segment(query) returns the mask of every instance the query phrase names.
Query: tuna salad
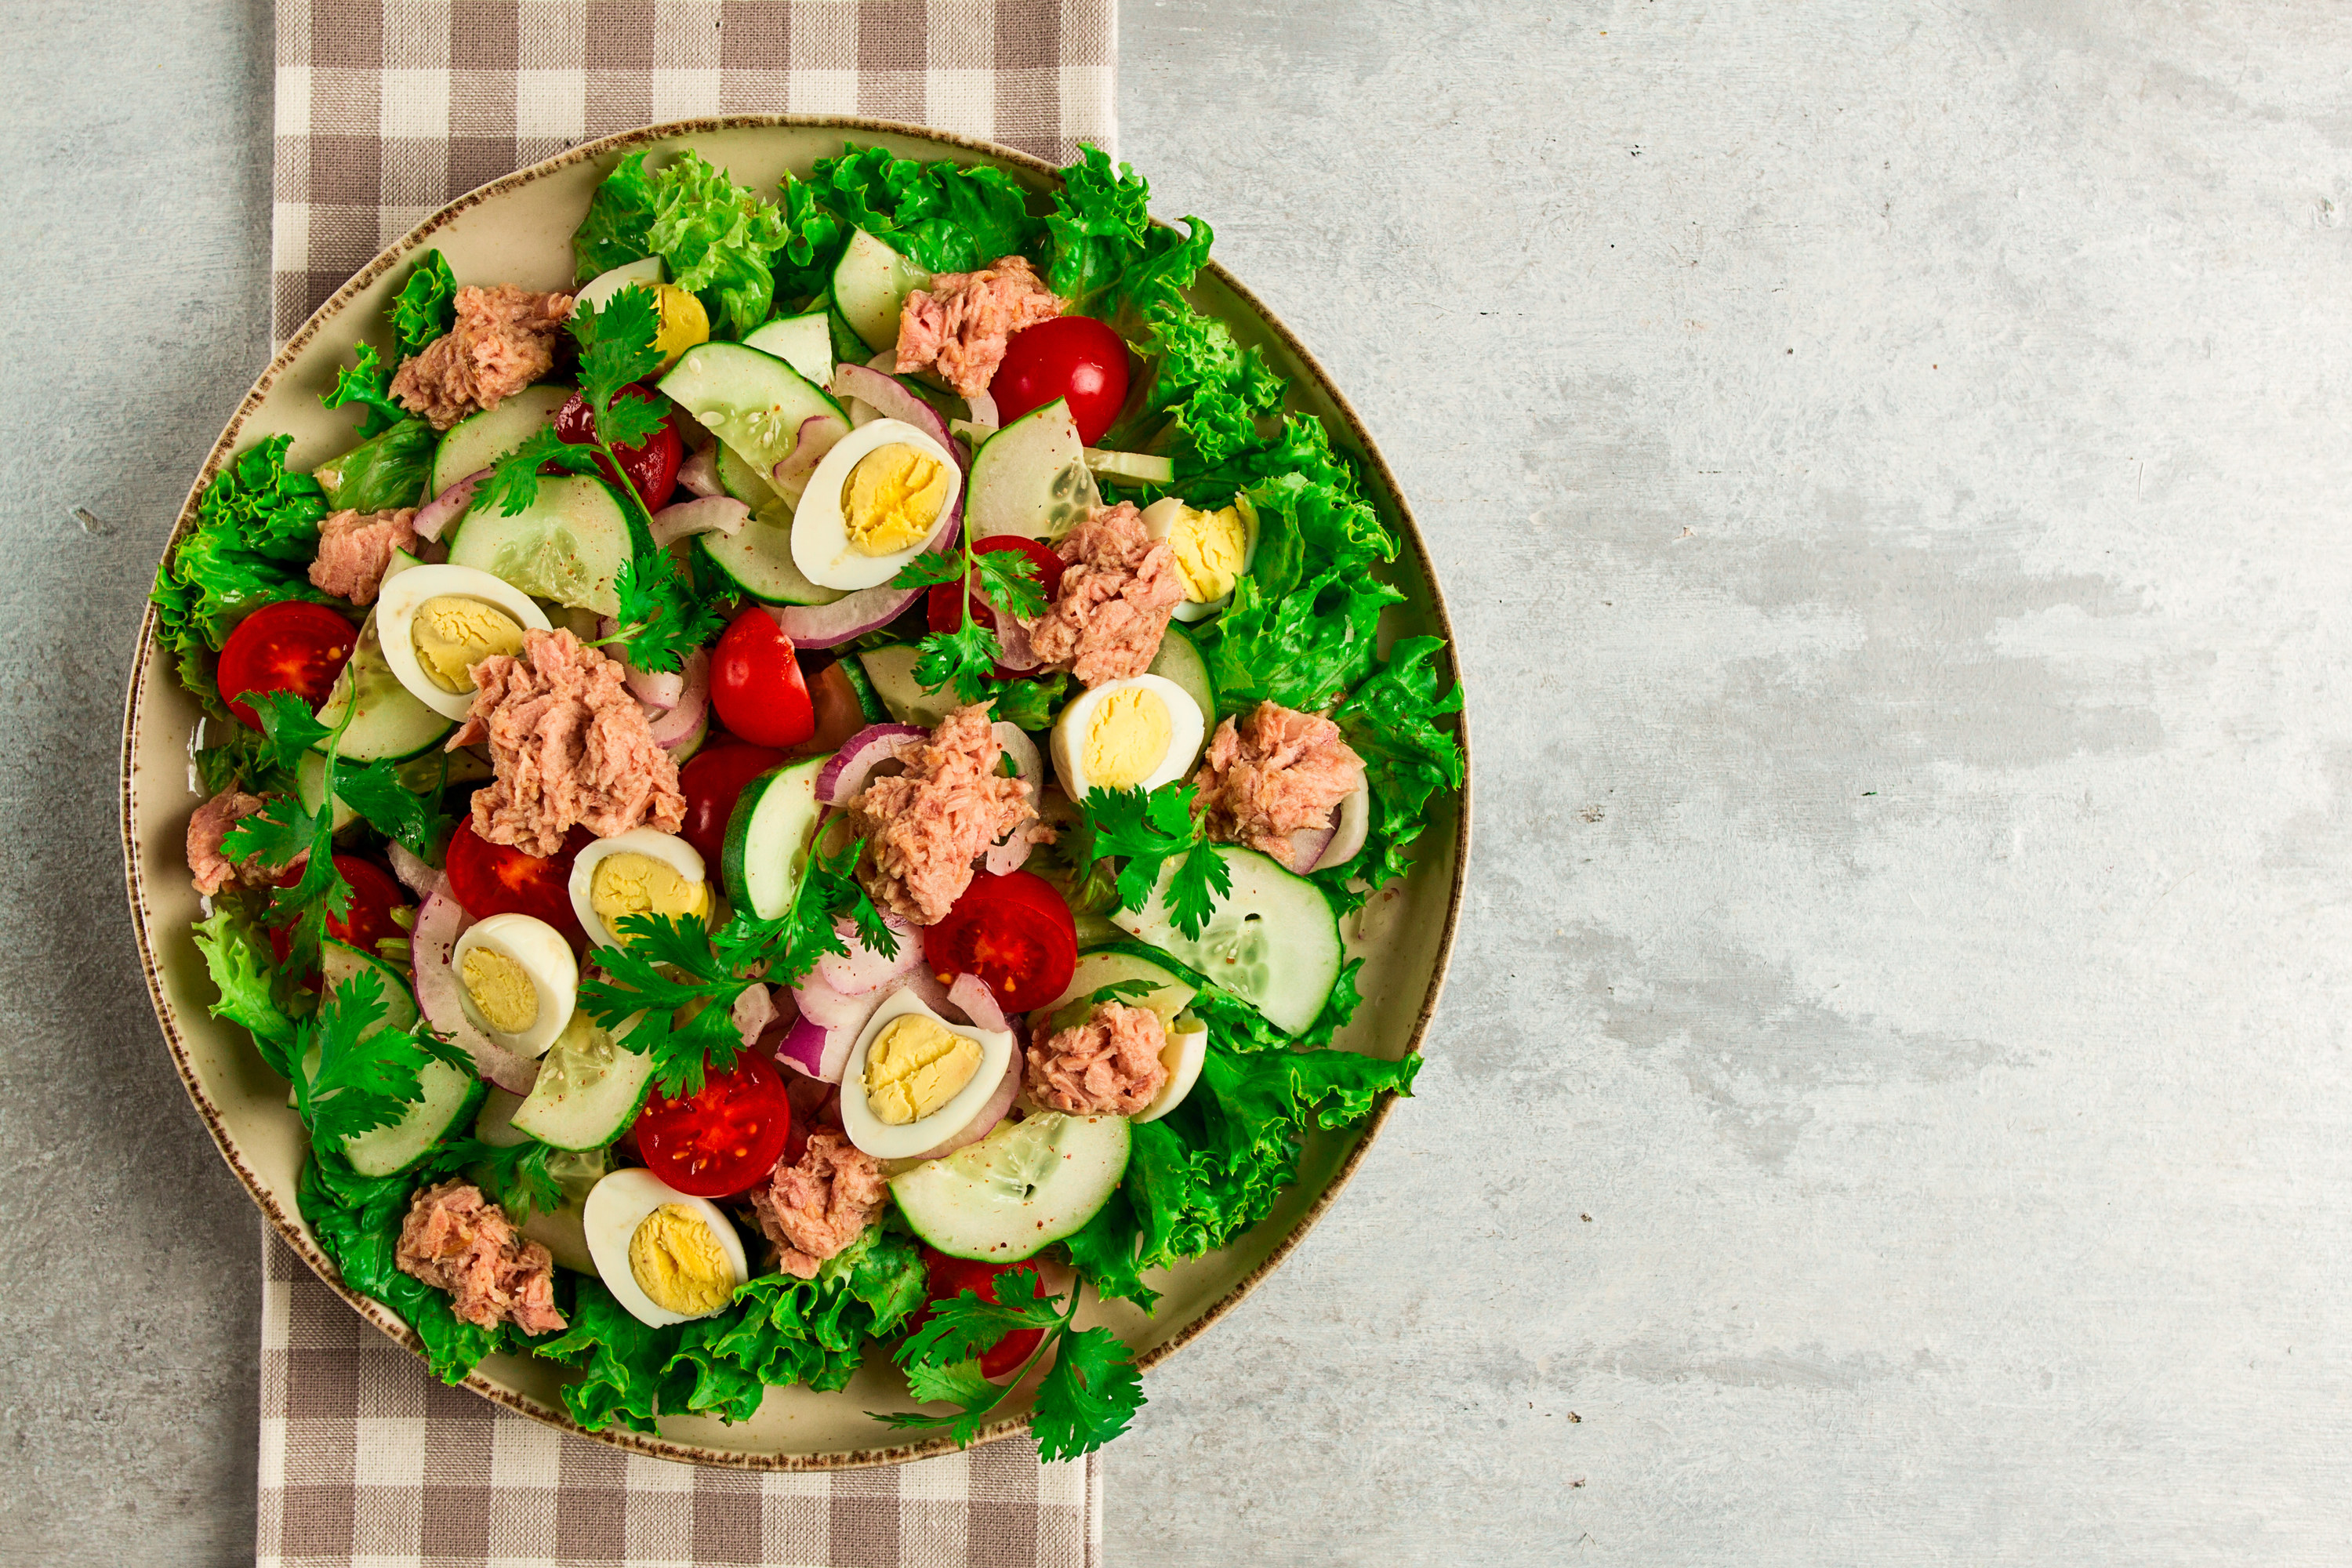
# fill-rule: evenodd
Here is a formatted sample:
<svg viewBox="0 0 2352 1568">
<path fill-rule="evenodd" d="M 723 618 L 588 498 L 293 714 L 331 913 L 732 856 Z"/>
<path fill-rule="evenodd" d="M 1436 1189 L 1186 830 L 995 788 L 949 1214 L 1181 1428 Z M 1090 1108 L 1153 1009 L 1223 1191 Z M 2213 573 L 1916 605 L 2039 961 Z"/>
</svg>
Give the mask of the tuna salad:
<svg viewBox="0 0 2352 1568">
<path fill-rule="evenodd" d="M 449 1382 L 500 1352 L 578 1368 L 562 1397 L 583 1428 L 750 1416 L 778 1384 L 838 1391 L 877 1350 L 909 1378 L 887 1429 L 970 1436 L 1024 1410 L 1048 1458 L 1085 1453 L 1122 1431 L 1144 1399 L 1124 1343 L 1076 1320 L 1086 1294 L 1152 1311 L 1165 1269 L 1240 1241 L 1297 1178 L 1308 1141 L 1360 1122 L 1418 1068 L 1360 1050 L 1359 910 L 1390 897 L 1464 779 L 1442 643 L 1412 634 L 1393 520 L 1250 337 L 1194 303 L 1211 235 L 1151 224 L 1143 181 L 1092 149 L 1044 196 L 999 172 L 853 148 L 761 192 L 686 149 L 618 158 L 580 220 L 569 274 L 459 279 L 438 251 L 415 253 L 383 284 L 383 319 L 323 399 L 354 421 L 340 451 L 268 435 L 226 458 L 157 574 L 153 626 L 199 708 L 185 845 L 217 1016 L 244 1028 L 310 1134 L 299 1214 L 344 1286 L 397 1311 Z"/>
</svg>

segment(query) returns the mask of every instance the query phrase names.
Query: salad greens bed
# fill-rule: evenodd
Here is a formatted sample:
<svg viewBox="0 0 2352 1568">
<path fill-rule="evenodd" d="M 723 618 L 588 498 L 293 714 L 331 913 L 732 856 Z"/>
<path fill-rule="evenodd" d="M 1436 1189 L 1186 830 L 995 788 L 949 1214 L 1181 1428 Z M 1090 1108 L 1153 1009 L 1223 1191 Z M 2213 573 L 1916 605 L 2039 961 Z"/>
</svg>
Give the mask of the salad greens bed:
<svg viewBox="0 0 2352 1568">
<path fill-rule="evenodd" d="M 472 1073 L 473 1059 L 416 1016 L 394 979 L 366 967 L 311 989 L 353 892 L 333 856 L 394 847 L 436 867 L 470 789 L 436 750 L 408 762 L 343 757 L 358 701 L 316 710 L 289 692 L 222 692 L 217 657 L 232 628 L 259 606 L 300 600 L 362 616 L 310 582 L 328 514 L 414 507 L 431 498 L 438 434 L 390 394 L 394 370 L 451 329 L 457 282 L 437 251 L 418 263 L 387 314 L 388 347 L 362 343 L 323 401 L 356 415 L 353 447 L 310 473 L 288 467 L 289 437 L 266 437 L 223 468 L 157 574 L 155 633 L 211 720 L 197 761 L 208 792 L 241 788 L 268 803 L 229 831 L 225 854 L 301 868 L 281 886 L 217 894 L 194 933 L 220 996 L 212 1012 L 247 1029 L 311 1134 L 299 1206 L 345 1280 L 411 1324 L 436 1374 L 458 1382 L 490 1353 L 528 1352 L 580 1370 L 562 1396 L 582 1427 L 650 1430 L 660 1414 L 749 1418 L 771 1385 L 843 1389 L 874 1342 L 886 1342 L 924 1411 L 879 1413 L 889 1425 L 971 1439 L 1009 1396 L 975 1359 L 1013 1333 L 1036 1333 L 1034 1436 L 1048 1458 L 1081 1454 L 1121 1432 L 1144 1399 L 1128 1349 L 1108 1329 L 1077 1327 L 1080 1285 L 1054 1292 L 1037 1269 L 1007 1275 L 992 1302 L 971 1291 L 929 1302 L 922 1249 L 895 1209 L 808 1279 L 759 1273 L 716 1315 L 655 1329 L 637 1320 L 596 1276 L 558 1269 L 555 1296 L 570 1327 L 535 1339 L 457 1320 L 449 1297 L 395 1267 L 402 1223 L 420 1186 L 462 1175 L 519 1222 L 567 1203 L 567 1184 L 611 1159 L 451 1131 L 394 1174 L 360 1174 L 345 1140 L 401 1123 L 443 1064 Z M 1187 298 L 1213 239 L 1206 224 L 1151 225 L 1144 181 L 1090 148 L 1045 202 L 997 169 L 913 161 L 855 145 L 765 195 L 691 153 L 629 154 L 602 184 L 573 239 L 580 281 L 648 258 L 702 307 L 711 341 L 738 341 L 775 319 L 825 310 L 844 357 L 866 358 L 828 290 L 859 231 L 929 273 L 967 271 L 1019 253 L 1072 312 L 1111 324 L 1141 368 L 1103 447 L 1167 458 L 1154 481 L 1101 474 L 1102 500 L 1254 509 L 1256 551 L 1223 612 L 1190 627 L 1224 715 L 1270 702 L 1331 716 L 1365 764 L 1370 813 L 1360 849 L 1310 878 L 1340 917 L 1407 872 L 1436 797 L 1463 782 L 1438 638 L 1378 639 L 1381 613 L 1404 595 L 1379 574 L 1400 548 L 1319 419 L 1285 411 L 1286 380 Z M 1189 784 L 1088 794 L 1050 855 L 1099 949 L 1142 958 L 1200 986 L 1189 1010 L 1208 1030 L 1198 1085 L 1171 1113 L 1132 1125 L 1125 1175 L 1062 1247 L 1079 1282 L 1150 1311 L 1152 1271 L 1226 1246 L 1268 1215 L 1314 1133 L 1360 1122 L 1386 1092 L 1409 1092 L 1416 1068 L 1330 1047 L 1357 1006 L 1360 958 L 1341 966 L 1311 1025 L 1290 1034 L 1171 954 L 1097 918 L 1141 910 L 1161 882 L 1174 930 L 1198 939 L 1230 885 L 1229 861 L 1202 837 Z M 853 872 L 856 847 L 815 853 L 780 917 L 632 918 L 629 946 L 602 949 L 578 1005 L 650 1063 L 664 1094 L 693 1093 L 743 1049 L 730 1009 L 752 984 L 789 985 L 845 947 L 837 919 L 878 952 L 895 942 Z M 670 413 L 663 398 L 623 394 L 664 364 L 655 293 L 632 287 L 580 308 L 570 324 L 589 438 L 539 429 L 495 461 L 473 507 L 509 516 L 533 503 L 547 473 L 582 475 L 610 489 L 631 531 L 610 641 L 640 670 L 675 671 L 721 631 L 737 590 L 698 550 L 680 559 L 653 543 L 653 516 L 621 458 Z M 853 653 L 916 640 L 915 679 L 943 700 L 995 697 L 997 717 L 1043 731 L 1070 692 L 1066 677 L 991 679 L 1002 647 L 969 610 L 956 629 L 872 633 L 838 651 L 873 718 L 884 716 Z M 898 584 L 971 582 L 998 612 L 1034 616 L 1044 605 L 1034 566 L 1015 552 L 977 553 L 964 549 L 916 558 Z M 965 405 L 911 381 L 907 389 L 952 413 Z M 375 955 L 404 969 L 407 942 L 387 939 Z M 258 727 L 229 721 L 241 694 Z"/>
</svg>

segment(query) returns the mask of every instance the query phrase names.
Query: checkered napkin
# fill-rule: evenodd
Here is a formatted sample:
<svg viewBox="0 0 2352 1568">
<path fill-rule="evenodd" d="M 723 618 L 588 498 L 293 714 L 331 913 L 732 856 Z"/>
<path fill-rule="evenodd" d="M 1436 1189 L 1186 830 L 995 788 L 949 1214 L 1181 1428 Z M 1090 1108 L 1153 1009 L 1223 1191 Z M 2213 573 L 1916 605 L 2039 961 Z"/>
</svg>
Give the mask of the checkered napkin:
<svg viewBox="0 0 2352 1568">
<path fill-rule="evenodd" d="M 455 195 L 585 141 L 651 122 L 750 112 L 864 115 L 992 139 L 1060 163 L 1074 161 L 1080 140 L 1113 149 L 1115 0 L 278 0 L 273 326 L 278 342 L 373 257 Z"/>
<path fill-rule="evenodd" d="M 453 196 L 583 141 L 650 122 L 742 112 L 838 113 L 896 120 L 994 140 L 1065 163 L 1081 140 L 1113 146 L 1115 0 L 278 0 L 272 328 L 281 342 L 353 272 Z M 265 1568 L 341 1564 L 618 1564 L 1001 1565 L 1044 1568 L 1100 1562 L 1100 1486 L 1096 1460 L 1045 1466 L 1019 1440 L 898 1468 L 765 1475 L 672 1464 L 570 1436 L 431 1378 L 415 1358 L 355 1315 L 266 1230 L 257 1561 Z"/>
<path fill-rule="evenodd" d="M 754 1473 L 695 1467 L 636 1455 L 567 1435 L 427 1376 L 415 1358 L 351 1310 L 281 1242 L 268 1237 L 264 1290 L 257 1568 L 513 1567 L 553 1563 L 674 1568 L 731 1564 L 1058 1568 L 1101 1563 L 1098 1458 L 1042 1466 L 1026 1441 L 1006 1441 L 908 1465 L 835 1472 Z"/>
</svg>

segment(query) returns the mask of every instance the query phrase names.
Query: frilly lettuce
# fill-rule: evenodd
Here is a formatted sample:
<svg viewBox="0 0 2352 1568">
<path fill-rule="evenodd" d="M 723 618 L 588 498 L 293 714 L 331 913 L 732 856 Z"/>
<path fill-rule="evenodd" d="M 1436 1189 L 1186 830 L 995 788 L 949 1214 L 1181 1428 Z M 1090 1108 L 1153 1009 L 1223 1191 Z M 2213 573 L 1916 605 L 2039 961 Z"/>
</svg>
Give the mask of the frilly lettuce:
<svg viewBox="0 0 2352 1568">
<path fill-rule="evenodd" d="M 671 282 L 700 297 L 714 324 L 740 337 L 766 321 L 776 292 L 772 264 L 788 238 L 783 215 L 689 149 L 656 170 L 648 170 L 648 153 L 630 153 L 600 185 L 585 218 L 573 235 L 576 277 L 583 283 L 613 268 L 653 254 L 664 258 Z"/>
<path fill-rule="evenodd" d="M 851 146 L 839 157 L 817 160 L 809 180 L 787 182 L 787 207 L 799 235 L 812 201 L 840 221 L 815 224 L 805 258 L 795 249 L 794 263 L 812 265 L 836 258 L 850 227 L 862 228 L 932 273 L 974 270 L 1008 255 L 1034 250 L 1044 225 L 1029 213 L 1024 189 L 1003 169 L 897 158 L 885 148 Z"/>
</svg>

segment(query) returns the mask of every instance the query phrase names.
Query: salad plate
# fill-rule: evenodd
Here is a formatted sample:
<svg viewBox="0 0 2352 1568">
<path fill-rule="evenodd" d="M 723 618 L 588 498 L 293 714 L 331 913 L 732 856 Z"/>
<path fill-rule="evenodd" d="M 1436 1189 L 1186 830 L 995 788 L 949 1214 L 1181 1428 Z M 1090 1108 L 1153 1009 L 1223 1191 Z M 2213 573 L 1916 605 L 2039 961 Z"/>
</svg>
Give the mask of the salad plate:
<svg viewBox="0 0 2352 1568">
<path fill-rule="evenodd" d="M 673 1460 L 760 1468 L 823 1468 L 892 1463 L 952 1450 L 961 1441 L 990 1441 L 1027 1428 L 1045 1363 L 960 1429 L 938 1423 L 878 1426 L 872 1413 L 908 1411 L 912 1401 L 906 1375 L 879 1341 L 850 1369 L 834 1358 L 840 1387 L 772 1386 L 734 1405 L 678 1410 L 666 1393 L 659 1420 L 624 1421 L 601 1409 L 584 1421 L 579 1365 L 593 1363 L 593 1348 L 583 1348 L 566 1364 L 532 1352 L 512 1335 L 499 1339 L 490 1352 L 451 1364 L 445 1342 L 420 1336 L 402 1312 L 349 1283 L 312 1220 L 319 1196 L 304 1184 L 313 1156 L 304 1116 L 317 1108 L 289 1104 L 289 1079 L 271 1069 L 246 1028 L 215 1014 L 224 996 L 194 930 L 210 907 L 195 891 L 189 874 L 190 817 L 209 793 L 200 776 L 198 748 L 217 746 L 224 721 L 216 714 L 207 722 L 204 700 L 184 688 L 180 675 L 186 647 L 166 646 L 172 631 L 152 605 L 142 626 L 126 705 L 122 746 L 121 807 L 130 900 L 145 973 L 166 1046 L 205 1128 L 278 1236 L 355 1309 L 388 1334 L 431 1359 L 442 1375 L 533 1418 L 631 1449 Z M 629 160 L 646 154 L 656 167 L 693 155 L 751 192 L 773 193 L 854 147 L 882 150 L 864 156 L 999 171 L 1041 213 L 1050 212 L 1064 178 L 1049 165 L 1008 149 L 913 128 L 859 120 L 772 116 L 740 116 L 649 127 L 589 143 L 487 185 L 437 212 L 385 251 L 331 299 L 274 358 L 236 408 L 190 491 L 166 555 L 197 529 L 207 495 L 234 479 L 236 463 L 269 437 L 288 437 L 281 460 L 288 476 L 331 466 L 354 446 L 352 412 L 321 403 L 356 363 L 364 368 L 385 340 L 384 322 L 421 266 L 445 266 L 458 282 L 572 293 L 583 280 L 574 237 L 608 179 Z M 1385 881 L 1353 908 L 1344 897 L 1332 904 L 1349 969 L 1342 977 L 1362 998 L 1328 1036 L 1331 1047 L 1387 1062 L 1405 1063 L 1416 1054 L 1435 1006 L 1460 910 L 1468 843 L 1466 731 L 1449 719 L 1444 731 L 1459 747 L 1458 783 L 1431 794 L 1405 875 Z M 1224 1244 L 1147 1271 L 1154 1307 L 1147 1313 L 1132 1297 L 1108 1300 L 1070 1285 L 1076 1333 L 1099 1327 L 1117 1338 L 1144 1373 L 1217 1320 L 1281 1262 L 1339 1194 L 1394 1106 L 1395 1095 L 1380 1091 L 1349 1115 L 1309 1116 L 1294 1177 L 1246 1228 L 1223 1238 Z M 1370 569 L 1396 595 L 1378 616 L 1382 650 L 1405 638 L 1443 638 L 1446 647 L 1424 656 L 1440 690 L 1454 687 L 1450 626 L 1409 510 L 1390 470 L 1352 410 L 1296 338 L 1244 287 L 1210 259 L 1181 292 L 1193 310 L 1230 330 L 1234 346 L 1286 383 L 1278 416 L 1317 419 L 1394 553 Z M 935 421 L 893 386 L 894 377 L 864 369 L 845 352 L 832 389 L 838 394 L 868 377 L 884 409 L 857 406 L 861 426 L 904 404 L 910 418 L 947 437 L 935 446 L 910 437 L 895 451 L 940 451 L 955 443 L 944 413 Z M 1174 952 L 1194 952 L 1154 924 L 1163 893 L 1154 892 L 1147 908 L 1121 910 L 1100 932 L 1115 946 L 1134 953 L 1157 941 Z M 1087 460 L 1102 468 L 1105 504 L 1129 479 L 1145 484 L 1158 472 L 1156 458 L 1095 451 L 1089 442 Z M 993 398 L 958 403 L 942 393 L 934 402 L 964 411 L 956 435 L 973 444 L 998 438 Z M 761 448 L 762 437 L 706 416 L 724 445 L 719 456 L 755 449 L 764 458 L 788 450 L 789 434 Z M 661 390 L 688 408 L 694 360 L 671 350 Z M 859 1130 L 873 1121 L 863 1098 L 842 1108 L 853 1142 L 883 1133 Z M 571 478 L 541 481 L 550 494 L 562 484 L 607 489 L 583 460 Z M 864 1093 L 880 1079 L 864 1077 L 868 1046 L 863 1041 L 846 1069 Z M 755 830 L 748 848 L 731 839 L 725 858 L 730 879 L 760 843 Z M 581 1320 L 593 1276 L 559 1299 Z M 853 457 L 877 445 L 870 431 L 845 437 L 839 450 Z M 730 881 L 740 900 L 757 903 L 761 896 L 756 870 L 751 882 Z M 867 302 L 849 297 L 846 281 L 834 311 L 837 321 Z M 861 319 L 835 343 L 876 341 Z M 1066 1282 L 1069 1269 L 1041 1268 L 1038 1287 Z M 522 616 L 543 618 L 528 595 L 511 593 Z M 451 560 L 465 557 L 467 522 L 458 522 Z M 745 335 L 706 321 L 700 331 L 708 339 Z M 394 614 L 394 578 L 386 577 L 381 616 Z M 1298 1036 L 1316 1011 L 1311 1005 L 1283 1031 Z M 438 472 L 413 505 L 446 488 Z M 982 500 L 950 497 L 948 508 L 976 509 Z M 877 638 L 871 634 L 857 643 L 842 640 L 841 658 Z M 963 458 L 975 488 L 984 483 L 978 462 Z M 1276 409 L 1259 411 L 1268 427 L 1282 429 Z M 400 929 L 426 937 L 413 911 Z M 645 279 L 656 283 L 664 274 L 649 257 Z M 399 937 L 386 950 L 406 957 L 410 943 Z M 903 1333 L 909 1321 L 902 1309 L 891 1321 Z M 978 1086 L 962 1091 L 956 1102 L 982 1097 Z M 1055 754 L 1066 784 L 1073 763 Z M 887 718 L 910 717 L 894 699 Z M 469 1084 L 468 1109 L 480 1102 L 480 1090 Z M 1097 1010 L 1119 1005 L 1097 992 Z M 325 777 L 340 779 L 331 750 Z M 793 549 L 799 552 L 803 525 L 795 522 Z M 251 1268 L 253 1259 L 237 1258 L 224 1267 Z M 715 562 L 722 552 L 714 535 L 708 554 Z M 830 1077 L 841 1079 L 843 1065 L 828 1062 Z M 1266 1000 L 1266 1017 L 1282 1010 Z"/>
</svg>

